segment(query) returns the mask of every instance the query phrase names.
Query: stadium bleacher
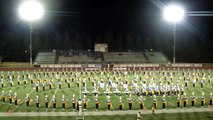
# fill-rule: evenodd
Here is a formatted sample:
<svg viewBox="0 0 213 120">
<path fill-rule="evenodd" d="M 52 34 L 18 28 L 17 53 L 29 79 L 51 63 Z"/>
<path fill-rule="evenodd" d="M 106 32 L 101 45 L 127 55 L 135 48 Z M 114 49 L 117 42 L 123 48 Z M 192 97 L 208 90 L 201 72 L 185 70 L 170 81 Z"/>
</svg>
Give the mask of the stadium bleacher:
<svg viewBox="0 0 213 120">
<path fill-rule="evenodd" d="M 105 53 L 103 54 L 104 58 L 104 62 L 107 63 L 148 63 L 148 61 L 141 52 L 112 52 L 110 53 Z"/>
<path fill-rule="evenodd" d="M 56 53 L 54 52 L 39 52 L 36 57 L 35 60 L 35 64 L 52 64 L 56 63 Z"/>
<path fill-rule="evenodd" d="M 103 55 L 99 52 L 83 51 L 75 51 L 69 50 L 71 51 L 60 51 L 59 56 L 58 63 L 61 64 L 68 64 L 73 63 L 71 64 L 78 63 L 88 63 L 86 64 L 91 63 L 101 63 L 102 61 L 101 56 Z"/>
<path fill-rule="evenodd" d="M 145 52 L 146 57 L 149 59 L 150 63 L 168 63 L 169 61 L 169 60 L 163 53 L 159 52 Z"/>
<path fill-rule="evenodd" d="M 42 52 L 38 53 L 38 54 L 35 61 L 36 64 L 50 64 L 54 63 L 63 64 L 98 64 L 102 63 L 106 64 L 113 63 L 169 63 L 169 58 L 168 60 L 167 56 L 160 52 L 106 52 L 102 53 L 100 52 L 86 51 L 66 50 L 60 50 L 62 51 L 52 52 Z"/>
</svg>

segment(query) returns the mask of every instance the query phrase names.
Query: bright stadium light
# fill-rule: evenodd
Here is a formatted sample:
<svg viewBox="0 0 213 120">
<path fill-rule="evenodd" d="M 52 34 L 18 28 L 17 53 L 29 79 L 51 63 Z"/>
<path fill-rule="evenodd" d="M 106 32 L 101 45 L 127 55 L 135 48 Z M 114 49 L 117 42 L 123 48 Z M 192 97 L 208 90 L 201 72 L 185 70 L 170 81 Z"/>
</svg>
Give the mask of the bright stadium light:
<svg viewBox="0 0 213 120">
<path fill-rule="evenodd" d="M 175 46 L 176 42 L 175 43 L 176 39 L 176 23 L 179 22 L 184 18 L 185 12 L 183 8 L 177 5 L 170 5 L 166 7 L 165 8 L 163 12 L 163 15 L 166 21 L 173 23 L 174 27 L 173 28 L 173 33 L 174 37 L 173 35 L 174 39 L 173 37 L 174 42 L 173 45 L 174 43 L 173 50 L 173 64 L 177 63 L 176 62 L 176 58 L 174 57 L 176 57 L 175 53 L 176 55 L 175 51 L 176 47 L 175 49 L 176 44 Z"/>
<path fill-rule="evenodd" d="M 30 0 L 28 1 L 24 1 L 19 8 L 19 11 L 18 11 L 21 18 L 27 21 L 33 22 L 32 21 L 38 20 L 43 16 L 44 12 L 43 6 L 37 1 L 35 0 Z"/>
<path fill-rule="evenodd" d="M 44 9 L 41 3 L 40 3 L 36 0 L 25 0 L 20 6 L 18 10 L 18 14 L 19 14 L 21 19 L 24 20 L 28 21 L 30 24 L 30 47 L 29 45 L 30 53 L 30 64 L 32 67 L 32 31 L 33 33 L 32 29 L 33 31 L 32 22 L 33 22 L 40 19 L 44 14 Z"/>
<path fill-rule="evenodd" d="M 183 19 L 185 12 L 183 8 L 179 6 L 175 5 L 169 5 L 171 6 L 167 6 L 164 10 L 164 16 L 165 20 L 167 20 L 169 22 L 175 23 L 181 21 Z"/>
</svg>

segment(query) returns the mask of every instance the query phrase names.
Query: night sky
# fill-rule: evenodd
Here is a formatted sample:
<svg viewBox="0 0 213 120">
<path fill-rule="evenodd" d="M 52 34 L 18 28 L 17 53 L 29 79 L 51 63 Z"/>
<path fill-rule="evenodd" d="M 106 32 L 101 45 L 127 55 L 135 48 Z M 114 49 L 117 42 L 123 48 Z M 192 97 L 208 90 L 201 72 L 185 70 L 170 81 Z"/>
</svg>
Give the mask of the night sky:
<svg viewBox="0 0 213 120">
<path fill-rule="evenodd" d="M 40 20 L 34 23 L 33 24 L 33 39 L 42 41 L 39 43 L 35 43 L 39 41 L 34 41 L 34 55 L 41 49 L 80 49 L 84 50 L 89 49 L 93 49 L 93 44 L 98 42 L 101 43 L 108 43 L 109 45 L 110 51 L 126 51 L 130 49 L 133 51 L 143 51 L 151 49 L 164 52 L 171 60 L 172 57 L 172 46 L 173 44 L 172 25 L 164 20 L 162 14 L 162 7 L 173 2 L 183 5 L 186 11 L 186 15 L 183 21 L 177 24 L 177 61 L 182 62 L 213 62 L 212 56 L 213 52 L 212 48 L 213 44 L 212 37 L 213 39 L 213 16 L 206 17 L 204 16 L 193 16 L 200 12 L 213 11 L 213 0 L 41 0 L 45 7 L 45 16 Z M 29 35 L 29 27 L 26 21 L 20 20 L 17 11 L 19 4 L 21 0 L 0 0 L 0 42 L 5 44 L 0 46 L 0 56 L 6 56 L 8 60 L 13 60 L 17 57 L 17 61 L 26 61 L 23 59 L 18 59 L 17 56 L 22 56 L 19 58 L 28 57 L 24 51 L 28 50 L 27 42 Z M 54 45 L 57 38 L 63 44 L 60 46 Z M 45 45 L 43 41 L 46 41 L 46 46 L 39 46 L 39 44 Z M 67 40 L 72 45 L 65 44 Z M 213 15 L 213 12 L 208 12 L 209 15 Z M 18 50 L 21 54 L 17 53 Z M 4 50 L 8 48 L 10 50 Z M 11 55 L 5 55 L 9 53 Z"/>
</svg>

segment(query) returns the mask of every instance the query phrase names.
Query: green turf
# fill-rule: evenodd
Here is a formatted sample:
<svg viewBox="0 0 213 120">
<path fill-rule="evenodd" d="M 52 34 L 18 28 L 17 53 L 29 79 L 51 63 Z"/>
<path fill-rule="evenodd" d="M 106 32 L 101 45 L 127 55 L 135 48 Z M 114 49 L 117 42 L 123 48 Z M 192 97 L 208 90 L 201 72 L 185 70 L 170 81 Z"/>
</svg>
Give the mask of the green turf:
<svg viewBox="0 0 213 120">
<path fill-rule="evenodd" d="M 56 111 L 72 111 L 71 106 L 71 99 L 73 94 L 75 94 L 77 99 L 78 97 L 79 99 L 79 89 L 76 84 L 77 77 L 74 77 L 74 81 L 71 86 L 71 88 L 68 88 L 66 83 L 64 81 L 65 78 L 69 78 L 72 77 L 70 73 L 71 72 L 67 72 L 67 76 L 66 77 L 62 75 L 62 72 L 59 72 L 59 73 L 61 77 L 59 78 L 63 80 L 62 90 L 58 90 L 57 87 L 58 87 L 57 80 L 53 77 L 54 83 L 54 87 L 51 91 L 47 85 L 46 87 L 46 91 L 42 91 L 41 87 L 40 86 L 39 93 L 41 104 L 41 106 L 39 111 L 44 111 L 46 110 L 44 104 L 44 97 L 46 94 L 50 97 L 48 98 L 51 99 L 53 94 L 56 93 L 56 97 L 58 102 Z M 10 89 L 12 90 L 12 93 L 16 92 L 18 96 L 19 99 L 21 99 L 21 103 L 18 108 L 13 107 L 15 105 L 9 106 L 8 100 L 4 105 L 1 101 L 0 104 L 0 112 L 4 112 L 9 110 L 9 109 L 15 112 L 21 111 L 22 112 L 26 111 L 30 112 L 33 111 L 37 111 L 36 108 L 35 103 L 36 105 L 35 97 L 36 93 L 33 85 L 30 84 L 30 81 L 28 81 L 27 86 L 23 86 L 23 81 L 21 87 L 17 87 L 17 79 L 14 79 L 14 85 L 11 89 L 9 86 L 9 82 L 7 78 L 7 71 L 4 71 L 4 78 L 6 82 L 6 88 L 4 88 L 4 92 L 5 91 L 7 96 Z M 198 96 L 197 102 L 195 106 L 196 107 L 200 107 L 200 104 L 201 98 L 198 97 L 201 96 L 201 93 L 204 92 L 206 96 L 206 102 L 205 106 L 206 108 L 209 102 L 209 93 L 213 91 L 213 82 L 209 83 L 208 84 L 206 80 L 205 82 L 204 89 L 200 89 L 200 85 L 198 82 L 195 88 L 192 87 L 192 79 L 189 83 L 189 87 L 185 88 L 185 91 L 187 94 L 188 99 L 190 97 L 192 92 L 194 92 L 196 96 Z M 133 80 L 134 79 L 136 75 L 140 77 L 141 76 L 143 80 L 145 80 L 148 82 L 151 78 L 155 77 L 155 82 L 159 82 L 156 80 L 163 79 L 163 76 L 158 73 L 160 72 L 156 70 L 153 75 L 151 75 L 147 74 L 146 76 L 141 73 L 138 72 L 134 74 L 133 72 L 130 73 L 126 76 L 121 72 L 121 73 L 115 75 L 115 76 L 119 78 L 120 76 L 121 80 L 123 80 L 127 77 L 129 81 Z M 125 103 L 124 106 L 124 110 L 128 110 L 128 103 L 127 98 L 130 97 L 122 94 L 119 95 L 119 96 L 112 94 L 111 99 L 113 103 L 113 110 L 118 110 L 119 104 L 118 105 L 119 97 L 122 96 Z M 103 111 L 107 110 L 107 100 L 105 94 L 101 93 L 99 97 L 101 103 L 100 110 Z M 168 107 L 166 108 L 176 108 L 176 102 L 177 96 L 168 96 L 170 97 L 166 97 L 166 98 L 168 102 Z M 94 98 L 93 94 L 91 94 L 87 96 L 90 101 L 89 102 L 88 106 L 87 111 L 94 111 L 95 109 L 95 105 Z M 24 99 L 27 93 L 30 93 L 30 99 L 34 100 L 31 103 L 29 109 L 28 107 L 27 109 L 25 104 Z M 176 76 L 173 77 L 173 81 L 175 84 L 177 80 L 180 80 L 180 83 L 183 84 L 183 82 L 182 78 L 180 79 L 182 71 L 183 70 L 179 71 L 175 71 L 176 75 Z M 145 101 L 145 105 L 147 109 L 150 109 L 153 101 L 153 97 L 147 96 Z M 64 94 L 66 99 L 67 99 L 67 105 L 66 110 L 62 110 L 61 99 L 63 94 Z M 101 79 L 100 78 L 101 73 L 99 72 L 95 72 L 97 73 L 90 76 L 91 78 L 96 77 L 97 81 Z M 139 104 L 137 100 L 135 100 L 133 104 L 133 109 L 139 109 Z M 88 91 L 92 91 L 92 85 L 91 81 L 87 81 Z M 158 100 L 158 109 L 162 109 L 161 104 L 162 104 L 161 100 L 161 96 L 157 98 Z M 45 77 L 43 74 L 39 79 L 42 80 L 47 80 L 51 78 L 49 77 Z M 81 79 L 85 77 L 88 78 L 88 74 L 84 74 L 79 75 Z M 106 82 L 107 74 L 102 74 L 102 76 L 105 82 Z M 113 79 L 114 74 L 111 71 L 109 74 L 112 78 Z M 196 71 L 190 70 L 189 72 L 192 74 L 196 72 L 197 73 L 197 69 Z M 207 79 L 208 70 L 204 70 Z M 53 111 L 52 110 L 52 103 L 50 106 L 49 112 Z M 189 105 L 188 103 L 187 107 L 191 107 L 190 100 L 189 101 Z M 132 97 L 138 98 L 134 93 Z M 0 95 L 3 89 L 1 87 L 0 90 Z M 201 79 L 201 74 L 199 77 L 199 82 Z M 17 76 L 18 72 L 13 73 Z M 20 76 L 22 72 L 23 71 L 19 71 Z M 165 70 L 166 73 L 170 70 Z M 28 73 L 33 74 L 33 71 Z M 38 78 L 33 78 L 33 79 L 37 80 Z M 169 78 L 168 74 L 166 77 Z M 186 72 L 188 70 L 185 70 L 185 74 Z M 200 71 L 199 73 L 201 73 L 201 69 Z M 80 72 L 76 73 L 80 74 Z M 212 70 L 211 73 L 212 75 Z"/>
<path fill-rule="evenodd" d="M 153 116 L 154 115 L 140 115 L 142 116 L 142 120 L 212 120 L 213 118 L 213 113 L 211 112 L 199 113 L 195 112 L 197 113 L 182 113 L 172 114 L 174 113 L 166 114 L 157 114 Z M 24 117 L 0 117 L 0 119 L 5 120 L 39 120 L 72 120 L 76 120 L 76 117 L 74 116 L 68 116 L 58 117 L 60 116 L 54 117 L 31 117 L 28 116 Z M 117 115 L 115 116 L 85 116 L 85 120 L 136 120 L 136 115 Z"/>
</svg>

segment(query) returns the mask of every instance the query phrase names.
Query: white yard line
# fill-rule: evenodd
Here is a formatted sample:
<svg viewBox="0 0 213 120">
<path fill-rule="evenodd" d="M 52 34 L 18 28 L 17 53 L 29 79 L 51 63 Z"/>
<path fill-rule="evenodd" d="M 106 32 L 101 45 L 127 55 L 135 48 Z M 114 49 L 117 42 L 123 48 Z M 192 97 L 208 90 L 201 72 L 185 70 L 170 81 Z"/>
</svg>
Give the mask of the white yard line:
<svg viewBox="0 0 213 120">
<path fill-rule="evenodd" d="M 133 96 L 134 99 L 139 103 L 140 103 L 139 99 L 137 97 Z"/>
<path fill-rule="evenodd" d="M 51 99 L 50 104 L 48 108 L 49 108 L 52 103 L 53 98 L 54 94 L 55 96 L 59 88 L 57 88 L 54 93 Z"/>
<path fill-rule="evenodd" d="M 176 105 L 168 101 L 167 101 L 170 105 L 175 106 L 176 106 Z"/>
</svg>

